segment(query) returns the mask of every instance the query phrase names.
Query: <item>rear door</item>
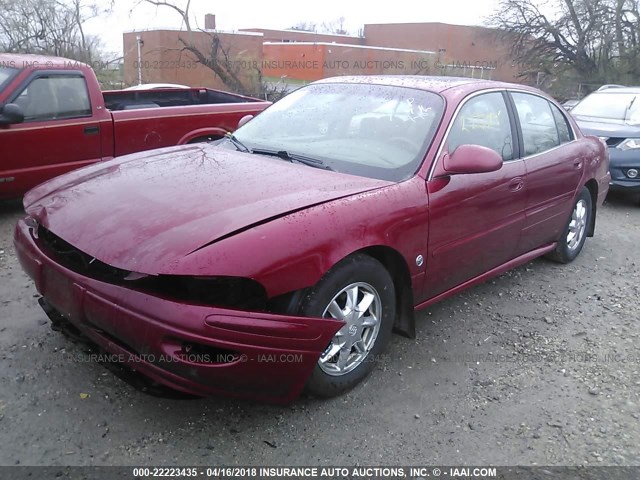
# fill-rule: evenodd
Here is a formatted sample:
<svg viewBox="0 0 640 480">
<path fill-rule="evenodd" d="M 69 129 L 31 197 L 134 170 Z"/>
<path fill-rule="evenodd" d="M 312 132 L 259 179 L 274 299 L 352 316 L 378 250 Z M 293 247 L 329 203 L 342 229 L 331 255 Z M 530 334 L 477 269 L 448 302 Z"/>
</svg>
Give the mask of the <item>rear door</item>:
<svg viewBox="0 0 640 480">
<path fill-rule="evenodd" d="M 557 240 L 565 227 L 571 211 L 576 191 L 583 172 L 585 160 L 564 113 L 545 98 L 531 93 L 510 92 L 517 115 L 521 149 L 520 155 L 526 167 L 527 187 L 527 199 L 525 225 L 518 251 L 523 253 Z"/>
<path fill-rule="evenodd" d="M 526 202 L 525 168 L 522 160 L 516 158 L 517 145 L 513 117 L 509 111 L 505 92 L 495 91 L 474 96 L 465 102 L 454 119 L 448 132 L 443 150 L 436 161 L 441 164 L 443 156 L 453 153 L 459 145 L 474 144 L 491 148 L 501 155 L 504 162 L 502 168 L 495 172 L 458 175 L 439 175 L 437 163 L 428 182 L 430 218 L 429 249 L 425 298 L 430 298 L 477 276 L 510 260 L 516 250 L 524 220 L 524 210 Z"/>
<path fill-rule="evenodd" d="M 16 93 L 6 103 L 15 103 L 21 106 L 26 117 L 23 123 L 0 127 L 0 139 L 1 177 L 13 179 L 0 183 L 0 197 L 16 196 L 41 182 L 58 175 L 101 159 L 101 144 L 100 125 L 93 113 L 86 82 L 81 72 L 64 71 L 38 71 L 16 89 Z"/>
</svg>

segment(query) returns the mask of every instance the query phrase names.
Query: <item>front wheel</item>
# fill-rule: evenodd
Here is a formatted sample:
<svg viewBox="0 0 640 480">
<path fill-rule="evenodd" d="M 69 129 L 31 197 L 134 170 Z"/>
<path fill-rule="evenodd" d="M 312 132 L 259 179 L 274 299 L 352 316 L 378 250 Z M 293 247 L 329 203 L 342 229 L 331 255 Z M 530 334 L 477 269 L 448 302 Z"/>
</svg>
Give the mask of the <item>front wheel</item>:
<svg viewBox="0 0 640 480">
<path fill-rule="evenodd" d="M 592 199 L 589 190 L 585 187 L 583 187 L 574 205 L 571 216 L 562 235 L 559 240 L 555 250 L 548 255 L 549 258 L 560 263 L 570 263 L 578 256 L 582 249 L 586 240 L 588 228 L 591 222 L 592 208 Z"/>
<path fill-rule="evenodd" d="M 391 276 L 381 263 L 367 255 L 357 254 L 346 259 L 334 266 L 317 285 L 313 287 L 305 297 L 298 312 L 305 316 L 328 318 L 344 321 L 345 325 L 338 331 L 322 353 L 306 386 L 307 391 L 317 396 L 330 397 L 338 395 L 352 388 L 366 377 L 373 368 L 378 355 L 384 350 L 391 334 L 395 312 L 395 290 Z"/>
</svg>

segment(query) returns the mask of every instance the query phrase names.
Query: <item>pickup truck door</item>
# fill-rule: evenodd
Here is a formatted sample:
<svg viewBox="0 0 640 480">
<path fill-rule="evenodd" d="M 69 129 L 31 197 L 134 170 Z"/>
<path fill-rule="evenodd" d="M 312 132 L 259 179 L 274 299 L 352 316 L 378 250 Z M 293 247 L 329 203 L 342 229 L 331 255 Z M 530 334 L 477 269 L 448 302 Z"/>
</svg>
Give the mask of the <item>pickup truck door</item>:
<svg viewBox="0 0 640 480">
<path fill-rule="evenodd" d="M 99 160 L 102 156 L 101 133 L 99 117 L 107 113 L 102 106 L 92 106 L 99 108 L 94 114 L 85 79 L 81 72 L 63 71 L 37 71 L 18 87 L 7 103 L 15 103 L 21 106 L 25 115 L 25 122 L 0 127 L 0 198 L 14 197 L 45 180 Z"/>
<path fill-rule="evenodd" d="M 524 162 L 516 157 L 517 148 L 514 119 L 507 106 L 506 93 L 497 91 L 473 96 L 466 101 L 453 119 L 445 140 L 445 145 L 427 183 L 430 210 L 429 241 L 424 298 L 432 298 L 507 262 L 514 257 L 523 225 L 526 200 L 526 175 Z M 501 155 L 504 163 L 501 169 L 496 172 L 449 175 L 442 168 L 442 158 L 463 144 L 473 144 L 491 148 Z"/>
</svg>

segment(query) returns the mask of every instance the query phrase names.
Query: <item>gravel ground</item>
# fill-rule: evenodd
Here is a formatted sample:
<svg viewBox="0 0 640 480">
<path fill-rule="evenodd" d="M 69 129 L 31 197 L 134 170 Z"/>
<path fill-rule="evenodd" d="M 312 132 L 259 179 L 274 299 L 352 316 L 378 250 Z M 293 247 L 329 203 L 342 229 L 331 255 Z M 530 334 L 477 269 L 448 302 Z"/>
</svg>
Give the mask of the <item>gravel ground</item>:
<svg viewBox="0 0 640 480">
<path fill-rule="evenodd" d="M 12 245 L 12 225 L 21 214 L 18 202 L 0 205 L 0 465 L 213 465 L 330 465 L 379 464 L 484 465 L 640 465 L 640 277 L 637 254 L 640 243 L 640 208 L 633 199 L 611 195 L 599 215 L 597 232 L 574 263 L 562 266 L 540 259 L 420 313 L 416 341 L 394 336 L 383 361 L 363 384 L 340 398 L 324 401 L 304 397 L 285 408 L 217 398 L 202 399 L 160 398 L 134 388 L 100 365 L 69 360 L 84 349 L 49 328 L 46 317 L 37 304 L 34 286 L 18 265 Z"/>
</svg>

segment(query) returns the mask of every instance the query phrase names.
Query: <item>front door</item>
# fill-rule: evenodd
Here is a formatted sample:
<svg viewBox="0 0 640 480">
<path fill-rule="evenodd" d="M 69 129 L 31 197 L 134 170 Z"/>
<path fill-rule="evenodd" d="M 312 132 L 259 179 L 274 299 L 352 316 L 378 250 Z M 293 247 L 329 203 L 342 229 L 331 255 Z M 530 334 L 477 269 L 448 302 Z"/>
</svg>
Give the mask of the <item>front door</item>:
<svg viewBox="0 0 640 480">
<path fill-rule="evenodd" d="M 504 92 L 491 92 L 475 96 L 466 101 L 453 121 L 441 156 L 436 161 L 441 163 L 443 156 L 454 152 L 459 145 L 475 144 L 491 148 L 501 155 L 504 162 L 502 168 L 496 172 L 455 175 L 438 174 L 438 163 L 428 183 L 430 218 L 429 251 L 427 265 L 424 299 L 431 298 L 508 261 L 513 257 L 523 225 L 526 196 L 525 166 L 522 160 L 514 159 L 514 138 L 515 124 L 509 114 Z"/>
<path fill-rule="evenodd" d="M 23 123 L 0 127 L 0 179 L 0 198 L 14 197 L 45 180 L 101 159 L 101 146 L 100 123 L 93 115 L 85 80 L 81 74 L 72 72 L 64 73 L 42 73 L 32 76 L 27 82 L 7 103 L 14 103 L 21 106 L 26 118 Z"/>
</svg>

